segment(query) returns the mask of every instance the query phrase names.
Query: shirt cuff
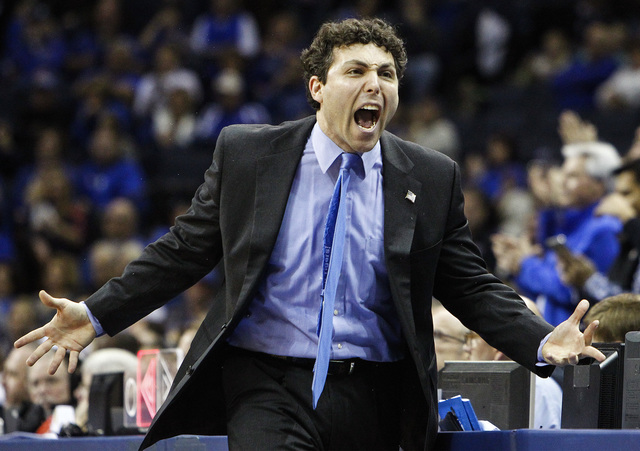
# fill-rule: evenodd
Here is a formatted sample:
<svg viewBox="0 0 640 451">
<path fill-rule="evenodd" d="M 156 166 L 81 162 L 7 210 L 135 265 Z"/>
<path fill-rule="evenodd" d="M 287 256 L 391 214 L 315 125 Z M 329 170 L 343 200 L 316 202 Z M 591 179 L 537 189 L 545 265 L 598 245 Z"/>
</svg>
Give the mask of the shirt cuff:
<svg viewBox="0 0 640 451">
<path fill-rule="evenodd" d="M 84 307 L 87 314 L 94 329 L 97 337 L 101 336 L 105 334 L 104 330 L 101 325 L 99 321 L 92 313 L 89 308 L 84 301 L 83 301 L 79 303 Z"/>
<path fill-rule="evenodd" d="M 542 355 L 542 349 L 548 340 L 551 334 L 551 332 L 548 334 L 541 340 L 540 345 L 538 349 L 537 356 L 538 361 L 535 366 L 546 366 L 551 365 L 545 361 Z"/>
</svg>

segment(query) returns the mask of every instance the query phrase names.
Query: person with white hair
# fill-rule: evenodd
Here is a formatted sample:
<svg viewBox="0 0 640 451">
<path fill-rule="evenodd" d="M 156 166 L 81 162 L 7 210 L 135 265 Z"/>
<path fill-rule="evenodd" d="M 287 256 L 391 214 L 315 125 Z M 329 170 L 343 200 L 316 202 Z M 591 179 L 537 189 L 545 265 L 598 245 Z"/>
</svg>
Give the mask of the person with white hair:
<svg viewBox="0 0 640 451">
<path fill-rule="evenodd" d="M 612 173 L 621 163 L 620 156 L 614 147 L 606 142 L 595 141 L 571 142 L 564 145 L 562 149 L 564 160 L 561 170 L 562 177 L 561 192 L 557 205 L 540 213 L 538 222 L 539 234 L 535 243 L 528 237 L 514 237 L 499 235 L 492 237 L 493 249 L 499 267 L 526 296 L 535 299 L 545 319 L 553 325 L 557 325 L 568 318 L 581 298 L 578 291 L 564 282 L 558 270 L 557 252 L 569 250 L 574 254 L 584 255 L 594 262 L 599 271 L 606 272 L 620 251 L 617 236 L 623 226 L 618 219 L 607 215 L 596 215 L 595 210 L 599 202 L 610 190 L 612 182 Z M 547 246 L 549 240 L 556 242 L 552 247 Z"/>
<path fill-rule="evenodd" d="M 89 395 L 93 376 L 101 374 L 123 372 L 127 375 L 131 375 L 135 376 L 137 372 L 137 357 L 131 352 L 123 349 L 115 348 L 103 348 L 94 351 L 89 354 L 83 362 L 81 368 L 81 380 L 73 394 L 77 402 L 75 411 L 76 423 L 81 429 L 86 429 L 88 419 L 89 405 Z"/>
</svg>

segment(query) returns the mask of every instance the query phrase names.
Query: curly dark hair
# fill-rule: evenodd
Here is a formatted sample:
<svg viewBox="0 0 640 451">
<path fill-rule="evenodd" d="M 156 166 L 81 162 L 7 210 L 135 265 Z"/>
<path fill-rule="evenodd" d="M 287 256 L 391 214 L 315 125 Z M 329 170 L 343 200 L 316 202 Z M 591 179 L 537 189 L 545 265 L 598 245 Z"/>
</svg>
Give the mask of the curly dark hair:
<svg viewBox="0 0 640 451">
<path fill-rule="evenodd" d="M 398 80 L 402 79 L 407 62 L 407 56 L 404 43 L 390 24 L 381 19 L 348 19 L 338 22 L 327 22 L 321 26 L 310 46 L 302 52 L 301 59 L 304 71 L 303 75 L 306 87 L 307 101 L 317 111 L 321 105 L 313 99 L 309 90 L 309 82 L 312 76 L 317 76 L 322 83 L 326 83 L 327 73 L 333 61 L 333 49 L 349 46 L 355 44 L 373 44 L 388 51 L 394 58 Z"/>
</svg>

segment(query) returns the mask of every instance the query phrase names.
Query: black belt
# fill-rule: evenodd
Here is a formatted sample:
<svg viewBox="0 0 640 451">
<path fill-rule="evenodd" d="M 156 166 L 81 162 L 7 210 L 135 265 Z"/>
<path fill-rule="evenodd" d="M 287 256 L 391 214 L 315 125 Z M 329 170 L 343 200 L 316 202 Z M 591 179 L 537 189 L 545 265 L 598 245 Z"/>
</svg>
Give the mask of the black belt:
<svg viewBox="0 0 640 451">
<path fill-rule="evenodd" d="M 347 376 L 368 369 L 374 369 L 383 366 L 390 365 L 390 363 L 386 363 L 369 361 L 358 358 L 338 360 L 330 360 L 328 370 L 328 375 L 337 376 Z M 310 370 L 314 369 L 316 359 L 276 355 L 252 351 L 239 348 L 234 348 L 240 353 L 264 360 L 268 360 L 287 363 L 294 366 Z"/>
</svg>

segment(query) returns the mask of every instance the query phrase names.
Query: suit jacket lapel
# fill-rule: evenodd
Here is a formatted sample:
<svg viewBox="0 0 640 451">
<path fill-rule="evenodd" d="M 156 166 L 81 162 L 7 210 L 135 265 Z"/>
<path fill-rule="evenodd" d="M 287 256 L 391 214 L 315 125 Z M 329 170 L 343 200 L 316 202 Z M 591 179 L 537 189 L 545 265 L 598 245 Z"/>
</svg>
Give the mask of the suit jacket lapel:
<svg viewBox="0 0 640 451">
<path fill-rule="evenodd" d="M 398 313 L 402 325 L 410 329 L 404 332 L 415 331 L 411 302 L 410 277 L 410 255 L 417 215 L 416 210 L 417 206 L 412 200 L 412 195 L 421 195 L 422 183 L 410 174 L 414 164 L 401 149 L 395 140 L 385 133 L 382 138 L 381 142 L 383 161 L 383 174 L 385 210 L 384 225 L 384 240 L 385 256 L 392 294 Z"/>
</svg>

